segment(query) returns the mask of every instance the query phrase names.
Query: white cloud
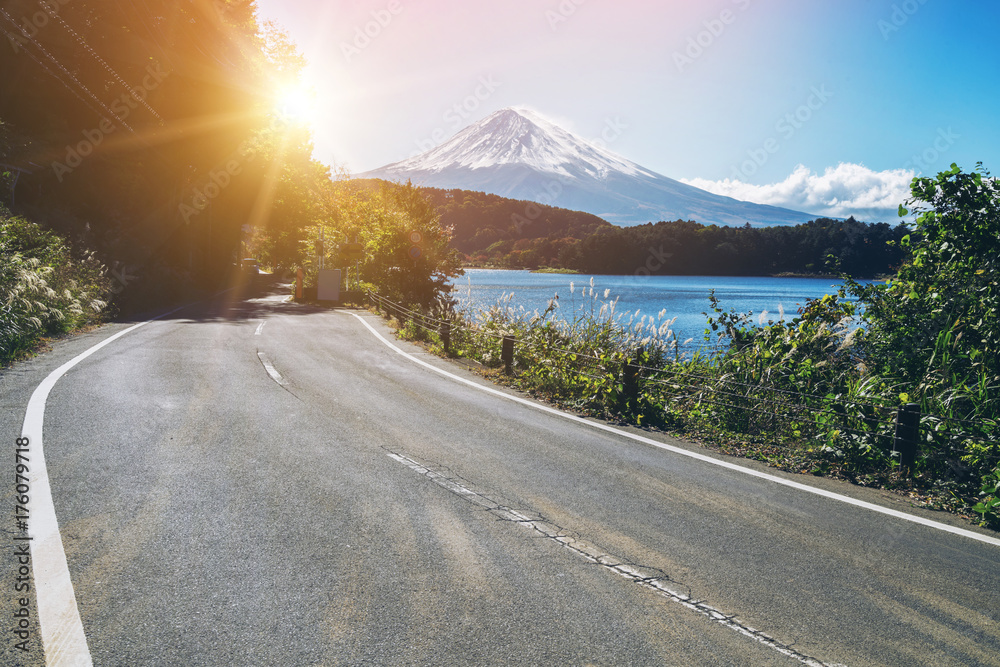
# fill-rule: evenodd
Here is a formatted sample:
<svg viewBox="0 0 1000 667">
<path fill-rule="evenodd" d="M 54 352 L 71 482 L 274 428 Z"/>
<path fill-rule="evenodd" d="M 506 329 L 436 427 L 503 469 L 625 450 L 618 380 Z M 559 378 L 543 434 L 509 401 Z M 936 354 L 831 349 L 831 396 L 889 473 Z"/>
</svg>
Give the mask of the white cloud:
<svg viewBox="0 0 1000 667">
<path fill-rule="evenodd" d="M 718 194 L 756 203 L 772 205 L 824 216 L 843 218 L 853 215 L 858 220 L 895 223 L 898 219 L 898 207 L 910 197 L 909 185 L 916 173 L 908 168 L 876 172 L 860 164 L 842 163 L 834 167 L 829 167 L 820 175 L 799 164 L 784 181 L 771 184 L 757 185 L 735 180 L 712 181 L 704 179 L 680 179 L 685 183 Z"/>
</svg>

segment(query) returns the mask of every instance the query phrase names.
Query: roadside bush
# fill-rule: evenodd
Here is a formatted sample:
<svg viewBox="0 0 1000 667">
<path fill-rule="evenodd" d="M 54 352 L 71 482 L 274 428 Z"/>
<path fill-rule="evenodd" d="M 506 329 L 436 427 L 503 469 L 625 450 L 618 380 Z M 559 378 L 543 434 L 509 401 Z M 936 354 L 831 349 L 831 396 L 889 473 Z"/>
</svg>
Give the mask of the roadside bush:
<svg viewBox="0 0 1000 667">
<path fill-rule="evenodd" d="M 65 333 L 97 321 L 107 304 L 110 287 L 103 265 L 88 251 L 75 256 L 62 238 L 32 222 L 0 211 L 0 362 L 9 362 L 34 348 L 42 337 Z"/>
</svg>

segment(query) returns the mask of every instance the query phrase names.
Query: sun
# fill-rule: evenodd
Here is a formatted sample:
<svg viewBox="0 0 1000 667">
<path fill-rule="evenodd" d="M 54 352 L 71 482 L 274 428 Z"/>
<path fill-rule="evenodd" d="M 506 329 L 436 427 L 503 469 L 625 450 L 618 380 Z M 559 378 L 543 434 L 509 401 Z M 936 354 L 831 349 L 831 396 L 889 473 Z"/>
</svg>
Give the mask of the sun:
<svg viewBox="0 0 1000 667">
<path fill-rule="evenodd" d="M 299 125 L 314 125 L 318 117 L 318 108 L 316 91 L 310 86 L 300 81 L 278 86 L 274 94 L 274 111 L 279 118 L 286 122 Z"/>
</svg>

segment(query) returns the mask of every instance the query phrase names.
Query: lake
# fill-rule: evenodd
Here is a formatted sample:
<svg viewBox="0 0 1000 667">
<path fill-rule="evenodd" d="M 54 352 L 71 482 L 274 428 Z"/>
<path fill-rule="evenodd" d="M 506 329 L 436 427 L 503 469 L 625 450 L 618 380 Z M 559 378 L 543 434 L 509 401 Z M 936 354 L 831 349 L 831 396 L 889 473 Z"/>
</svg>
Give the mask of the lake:
<svg viewBox="0 0 1000 667">
<path fill-rule="evenodd" d="M 755 317 L 766 311 L 765 319 L 779 320 L 779 313 L 783 311 L 786 317 L 794 317 L 798 309 L 808 301 L 837 291 L 842 281 L 830 278 L 720 277 L 702 276 L 643 276 L 544 274 L 520 270 L 466 269 L 465 275 L 452 280 L 460 309 L 469 312 L 489 307 L 510 294 L 510 306 L 526 315 L 544 311 L 550 299 L 558 295 L 558 317 L 571 322 L 577 315 L 598 311 L 604 302 L 618 299 L 616 314 L 640 313 L 638 317 L 649 316 L 656 322 L 677 318 L 671 328 L 680 342 L 691 339 L 694 346 L 704 345 L 705 313 L 710 310 L 709 293 L 713 288 L 723 310 L 734 309 L 742 313 L 753 312 Z M 591 279 L 595 298 L 591 297 Z M 658 315 L 665 310 L 665 318 Z"/>
</svg>

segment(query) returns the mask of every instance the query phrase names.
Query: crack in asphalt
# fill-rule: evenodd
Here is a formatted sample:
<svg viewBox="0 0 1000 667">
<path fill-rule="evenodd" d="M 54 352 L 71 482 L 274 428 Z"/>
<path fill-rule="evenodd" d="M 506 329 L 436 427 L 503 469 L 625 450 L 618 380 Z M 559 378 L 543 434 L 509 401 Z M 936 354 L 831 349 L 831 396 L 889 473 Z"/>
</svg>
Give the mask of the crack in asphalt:
<svg viewBox="0 0 1000 667">
<path fill-rule="evenodd" d="M 727 614 L 708 604 L 706 600 L 694 597 L 690 589 L 659 568 L 641 565 L 613 555 L 547 519 L 539 513 L 526 509 L 516 509 L 473 488 L 472 484 L 445 466 L 424 462 L 383 447 L 389 457 L 427 478 L 434 483 L 482 509 L 499 520 L 518 524 L 531 529 L 545 539 L 550 539 L 580 556 L 589 562 L 595 564 L 704 616 L 767 647 L 811 667 L 844 667 L 838 663 L 825 663 L 793 648 L 794 643 L 785 643 L 740 621 L 737 614 Z M 679 590 L 686 588 L 686 593 Z"/>
</svg>

